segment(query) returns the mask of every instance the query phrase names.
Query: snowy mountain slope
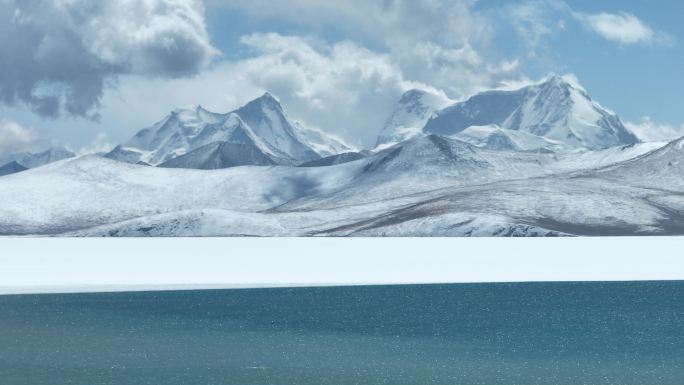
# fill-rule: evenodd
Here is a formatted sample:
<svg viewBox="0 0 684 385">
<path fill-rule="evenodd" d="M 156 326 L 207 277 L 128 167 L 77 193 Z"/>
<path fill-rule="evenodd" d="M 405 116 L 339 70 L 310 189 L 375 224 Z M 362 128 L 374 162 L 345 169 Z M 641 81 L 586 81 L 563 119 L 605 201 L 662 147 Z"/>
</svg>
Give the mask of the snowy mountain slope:
<svg viewBox="0 0 684 385">
<path fill-rule="evenodd" d="M 279 159 L 264 153 L 254 144 L 247 144 L 224 142 L 215 142 L 201 147 L 183 155 L 173 158 L 159 165 L 159 167 L 174 168 L 205 169 L 219 169 L 247 165 L 274 165 L 278 164 Z"/>
<path fill-rule="evenodd" d="M 364 158 L 326 167 L 244 166 L 218 170 L 172 169 L 132 165 L 95 156 L 78 157 L 0 178 L 0 234 L 143 235 L 507 235 L 684 234 L 680 213 L 684 212 L 684 186 L 668 189 L 633 183 L 641 171 L 631 168 L 645 164 L 654 169 L 677 161 L 682 145 L 676 141 L 655 151 L 652 144 L 640 144 L 597 151 L 559 154 L 493 150 L 477 147 L 453 138 L 428 135 L 416 137 Z M 200 167 L 219 158 L 197 158 Z"/>
<path fill-rule="evenodd" d="M 596 175 L 613 180 L 619 180 L 634 185 L 679 192 L 684 194 L 684 137 L 671 142 L 666 145 L 634 158 L 608 166 L 596 172 Z"/>
<path fill-rule="evenodd" d="M 599 169 L 622 162 L 633 159 L 663 147 L 668 144 L 664 142 L 648 142 L 609 148 L 595 151 L 580 150 L 572 152 L 554 154 L 553 157 L 556 161 L 552 165 L 556 171 L 590 171 Z"/>
<path fill-rule="evenodd" d="M 454 102 L 445 96 L 422 90 L 413 89 L 408 91 L 403 94 L 391 116 L 379 135 L 376 144 L 376 149 L 383 149 L 411 138 L 417 135 L 422 134 L 423 128 L 430 117 L 437 111 L 449 105 Z"/>
<path fill-rule="evenodd" d="M 356 152 L 356 148 L 348 144 L 338 137 L 331 135 L 310 127 L 306 127 L 298 122 L 294 122 L 293 125 L 295 135 L 300 142 L 312 149 L 319 155 L 322 157 L 327 157 L 348 152 Z"/>
<path fill-rule="evenodd" d="M 224 116 L 207 111 L 200 106 L 193 106 L 186 108 L 179 108 L 174 110 L 162 120 L 151 127 L 143 129 L 127 142 L 117 147 L 104 157 L 128 163 L 135 163 L 142 161 L 149 164 L 156 165 L 177 156 L 181 155 L 194 148 L 193 140 L 208 126 L 220 126 Z M 209 143 L 200 143 L 197 147 Z"/>
<path fill-rule="evenodd" d="M 306 161 L 321 157 L 314 150 L 300 141 L 295 131 L 295 126 L 289 122 L 279 102 L 270 93 L 266 93 L 262 96 L 252 101 L 235 111 L 247 126 L 251 128 L 255 135 L 262 140 L 273 154 L 280 157 L 293 159 L 296 162 Z"/>
<path fill-rule="evenodd" d="M 301 235 L 292 230 L 282 226 L 274 216 L 257 213 L 249 213 L 226 210 L 212 209 L 203 209 L 167 213 L 132 219 L 117 223 L 104 225 L 68 233 L 69 236 L 84 237 L 131 237 L 164 236 L 188 237 L 199 236 L 288 236 Z"/>
<path fill-rule="evenodd" d="M 481 148 L 485 148 L 494 150 L 515 151 L 548 151 L 555 152 L 563 149 L 563 144 L 559 142 L 550 140 L 536 135 L 521 131 L 502 128 L 496 125 L 490 125 L 488 126 L 471 126 L 451 136 L 452 137 L 474 145 Z"/>
<path fill-rule="evenodd" d="M 163 119 L 152 126 L 139 131 L 136 135 L 123 145 L 125 147 L 137 148 L 141 150 L 149 151 L 170 152 L 180 147 L 185 147 L 189 145 L 189 141 L 196 136 L 208 125 L 220 125 L 225 119 L 225 115 L 210 112 L 198 105 L 181 108 L 178 108 L 172 111 Z"/>
<path fill-rule="evenodd" d="M 10 162 L 4 165 L 0 166 L 0 176 L 2 176 L 24 171 L 28 169 L 15 161 Z"/>
<path fill-rule="evenodd" d="M 4 165 L 4 163 L 16 162 L 27 168 L 34 168 L 64 159 L 75 157 L 77 155 L 66 148 L 59 146 L 53 146 L 41 152 L 34 153 L 26 152 L 11 154 L 0 159 Z"/>
<path fill-rule="evenodd" d="M 245 212 L 226 210 L 196 210 L 173 212 L 134 219 L 69 233 L 78 236 L 168 236 L 236 235 L 277 236 L 538 236 L 597 235 L 684 234 L 684 219 L 672 217 L 670 212 L 651 202 L 653 191 L 625 186 L 595 178 L 571 178 L 550 176 L 531 180 L 507 181 L 484 185 L 447 188 L 431 194 L 419 194 L 398 199 L 343 206 L 333 209 Z"/>
<path fill-rule="evenodd" d="M 331 170 L 345 169 L 345 174 L 353 176 L 354 183 L 340 186 L 337 190 L 319 194 L 313 199 L 307 197 L 289 202 L 280 207 L 284 210 L 312 210 L 338 208 L 353 204 L 387 201 L 399 197 L 417 194 L 432 196 L 442 189 L 516 179 L 523 179 L 576 172 L 590 167 L 598 168 L 640 155 L 653 149 L 654 144 L 639 144 L 622 148 L 562 154 L 490 150 L 471 145 L 453 138 L 430 135 L 416 137 L 360 160 L 332 167 Z"/>
<path fill-rule="evenodd" d="M 71 232 L 64 235 L 82 237 L 122 237 L 173 236 L 291 236 L 352 235 L 342 229 L 353 228 L 363 218 L 345 213 L 334 215 L 329 212 L 320 211 L 303 215 L 299 213 L 280 213 L 276 214 L 248 213 L 220 210 L 199 210 L 170 213 L 134 219 L 117 223 Z M 422 218 L 415 220 L 398 221 L 396 230 L 390 226 L 365 229 L 353 232 L 354 236 L 545 236 L 563 236 L 567 234 L 523 224 L 518 224 L 503 216 L 479 216 L 475 219 L 473 214 L 453 213 L 439 216 Z"/>
<path fill-rule="evenodd" d="M 636 143 L 638 139 L 626 128 L 614 113 L 605 109 L 591 99 L 584 89 L 558 76 L 552 76 L 541 83 L 529 86 L 513 91 L 488 91 L 475 95 L 463 102 L 456 103 L 437 112 L 425 125 L 424 132 L 442 135 L 454 135 L 472 126 L 498 125 L 503 128 L 525 132 L 561 143 L 572 148 L 599 149 Z"/>
<path fill-rule="evenodd" d="M 502 215 L 487 215 L 478 213 L 458 212 L 447 213 L 397 220 L 391 217 L 384 217 L 359 227 L 352 225 L 326 232 L 326 235 L 364 236 L 379 237 L 385 236 L 400 237 L 473 237 L 483 236 L 488 237 L 545 237 L 570 236 L 570 234 L 521 223 L 517 223 L 512 219 Z"/>
<path fill-rule="evenodd" d="M 366 156 L 358 152 L 346 152 L 335 155 L 333 155 L 319 159 L 313 160 L 299 165 L 299 167 L 321 167 L 334 165 L 346 163 L 354 161 L 365 158 Z"/>
<path fill-rule="evenodd" d="M 20 173 L 4 176 L 0 182 L 0 234 L 48 234 L 81 229 L 146 216 L 178 211 L 211 208 L 245 212 L 266 210 L 303 196 L 326 192 L 351 182 L 352 175 L 348 175 L 342 170 L 327 172 L 322 168 L 269 167 L 247 166 L 211 171 L 149 167 L 118 162 L 91 155 L 62 161 Z"/>
<path fill-rule="evenodd" d="M 482 185 L 448 188 L 440 191 L 440 195 L 418 201 L 414 204 L 391 211 L 380 217 L 325 231 L 324 235 L 349 236 L 400 236 L 434 234 L 453 235 L 513 235 L 517 233 L 523 235 L 553 235 L 571 234 L 580 235 L 684 234 L 684 218 L 672 218 L 668 211 L 650 201 L 653 190 L 634 188 L 595 178 L 570 178 L 549 176 L 530 180 L 505 181 Z"/>
<path fill-rule="evenodd" d="M 337 153 L 337 151 L 348 151 L 350 148 L 339 140 L 316 130 L 304 128 L 301 124 L 290 122 L 281 105 L 272 95 L 267 93 L 234 111 L 226 114 L 211 113 L 200 106 L 176 109 L 162 120 L 151 127 L 141 130 L 130 140 L 106 155 L 108 158 L 130 163 L 141 161 L 153 165 L 158 165 L 213 143 L 221 142 L 252 145 L 258 147 L 258 151 L 278 160 L 277 164 L 296 164 Z"/>
<path fill-rule="evenodd" d="M 350 225 L 369 217 L 377 217 L 382 215 L 388 210 L 403 207 L 405 201 L 398 201 L 379 204 L 365 205 L 353 205 L 337 210 L 290 211 L 280 212 L 269 210 L 250 212 L 222 209 L 200 209 L 176 211 L 141 217 L 75 231 L 65 234 L 71 236 L 148 236 L 152 235 L 165 236 L 312 236 L 330 229 Z"/>
<path fill-rule="evenodd" d="M 148 152 L 132 147 L 125 147 L 122 145 L 118 145 L 113 149 L 109 152 L 103 155 L 106 158 L 114 160 L 121 162 L 135 164 L 142 162 L 150 164 L 143 160 L 144 159 L 149 160 L 150 156 Z"/>
<path fill-rule="evenodd" d="M 307 200 L 288 203 L 285 207 L 313 208 L 335 207 L 351 204 L 372 202 L 451 186 L 484 183 L 499 180 L 543 174 L 546 170 L 537 159 L 527 154 L 521 154 L 487 151 L 457 140 L 431 135 L 415 137 L 366 158 L 334 167 L 346 166 L 353 175 L 355 182 L 316 200 Z M 510 172 L 510 162 L 517 162 L 519 166 L 516 171 Z"/>
</svg>

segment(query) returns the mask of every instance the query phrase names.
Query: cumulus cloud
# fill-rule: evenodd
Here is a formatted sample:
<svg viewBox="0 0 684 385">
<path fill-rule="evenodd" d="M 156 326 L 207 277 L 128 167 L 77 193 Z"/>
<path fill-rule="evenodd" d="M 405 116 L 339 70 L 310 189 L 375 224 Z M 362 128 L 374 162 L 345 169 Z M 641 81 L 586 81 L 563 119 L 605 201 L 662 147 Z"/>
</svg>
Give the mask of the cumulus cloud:
<svg viewBox="0 0 684 385">
<path fill-rule="evenodd" d="M 0 2 L 0 49 L 3 53 L 0 59 L 0 103 L 10 106 L 23 104 L 42 116 L 56 117 L 63 113 L 94 118 L 105 88 L 123 74 L 139 74 L 156 77 L 175 77 L 196 74 L 216 53 L 209 40 L 205 26 L 203 4 L 198 0 L 6 0 Z"/>
<path fill-rule="evenodd" d="M 0 119 L 0 158 L 13 153 L 32 150 L 37 146 L 41 145 L 43 141 L 38 132 L 34 128 L 25 127 L 14 121 L 7 119 Z"/>
<path fill-rule="evenodd" d="M 677 139 L 684 136 L 684 124 L 680 125 L 679 127 L 671 125 L 654 122 L 650 117 L 646 116 L 638 123 L 626 122 L 625 126 L 637 136 L 641 140 L 646 142 L 669 141 Z"/>
<path fill-rule="evenodd" d="M 355 42 L 347 41 L 328 43 L 320 40 L 270 33 L 245 36 L 240 41 L 250 49 L 252 57 L 237 63 L 233 76 L 244 80 L 256 88 L 271 91 L 280 97 L 294 116 L 313 126 L 337 133 L 351 143 L 362 146 L 372 145 L 402 93 L 411 88 L 419 88 L 445 94 L 453 99 L 460 99 L 482 90 L 496 87 L 523 78 L 517 58 L 501 58 L 483 53 L 493 32 L 488 19 L 473 10 L 473 1 L 400 0 L 390 1 L 359 1 L 337 2 L 306 0 L 294 0 L 285 6 L 278 2 L 266 4 L 260 0 L 231 2 L 260 17 L 290 18 L 293 22 L 332 25 L 346 29 L 346 35 L 361 35 Z M 318 17 L 306 17 L 308 11 Z"/>
<path fill-rule="evenodd" d="M 162 81 L 137 77 L 123 79 L 118 90 L 105 97 L 104 102 L 108 107 L 103 110 L 103 119 L 139 119 L 123 121 L 118 125 L 132 129 L 148 125 L 159 119 L 175 106 L 198 103 L 213 111 L 226 112 L 243 104 L 267 91 L 272 93 L 280 99 L 290 117 L 308 126 L 333 133 L 356 145 L 372 145 L 395 104 L 406 89 L 417 88 L 440 92 L 424 83 L 408 80 L 388 54 L 377 53 L 350 41 L 343 41 L 331 44 L 301 37 L 268 33 L 243 36 L 241 42 L 251 55 L 243 59 L 218 63 L 194 78 Z M 146 106 L 137 110 L 146 115 L 126 116 L 133 106 Z"/>
<path fill-rule="evenodd" d="M 503 57 L 487 47 L 494 32 L 488 17 L 474 10 L 473 0 L 436 0 L 350 1 L 294 0 L 285 2 L 260 0 L 208 1 L 212 5 L 237 8 L 249 16 L 302 24 L 308 33 L 325 37 L 334 30 L 354 41 L 327 40 L 270 33 L 244 35 L 240 41 L 247 50 L 247 56 L 215 62 L 196 73 L 215 53 L 206 34 L 201 3 L 189 0 L 108 0 L 97 2 L 79 0 L 39 1 L 0 0 L 0 17 L 12 21 L 3 27 L 10 34 L 26 35 L 20 45 L 0 36 L 0 48 L 14 44 L 10 58 L 0 68 L 12 68 L 0 76 L 0 102 L 11 105 L 24 104 L 46 116 L 57 116 L 62 110 L 81 117 L 101 113 L 103 123 L 126 134 L 158 119 L 174 106 L 199 103 L 218 111 L 226 111 L 266 91 L 278 95 L 292 116 L 308 125 L 336 133 L 357 145 L 371 145 L 402 92 L 410 88 L 425 88 L 458 99 L 479 91 L 522 79 L 518 59 Z M 108 137 L 116 143 L 121 139 L 112 128 Z M 107 88 L 108 83 L 115 78 L 118 87 Z M 31 63 L 20 69 L 23 62 Z"/>
<path fill-rule="evenodd" d="M 245 62 L 240 76 L 254 87 L 271 91 L 280 97 L 295 116 L 305 119 L 306 123 L 341 134 L 359 144 L 373 141 L 392 107 L 404 91 L 412 87 L 428 88 L 425 84 L 406 80 L 401 70 L 391 59 L 389 55 L 376 53 L 349 41 L 344 41 L 330 45 L 320 44 L 316 47 L 304 39 L 290 36 L 282 36 L 274 33 L 249 35 L 241 41 L 259 54 Z"/>
<path fill-rule="evenodd" d="M 382 1 L 352 0 L 347 1 L 295 0 L 284 2 L 275 2 L 264 0 L 234 0 L 227 6 L 239 9 L 254 17 L 284 20 L 311 28 L 331 29 L 340 31 L 387 55 L 407 79 L 432 85 L 445 91 L 453 98 L 461 98 L 481 89 L 497 86 L 503 81 L 520 76 L 516 58 L 500 57 L 488 47 L 494 34 L 493 22 L 488 16 L 475 10 L 473 0 L 404 0 Z"/>
</svg>

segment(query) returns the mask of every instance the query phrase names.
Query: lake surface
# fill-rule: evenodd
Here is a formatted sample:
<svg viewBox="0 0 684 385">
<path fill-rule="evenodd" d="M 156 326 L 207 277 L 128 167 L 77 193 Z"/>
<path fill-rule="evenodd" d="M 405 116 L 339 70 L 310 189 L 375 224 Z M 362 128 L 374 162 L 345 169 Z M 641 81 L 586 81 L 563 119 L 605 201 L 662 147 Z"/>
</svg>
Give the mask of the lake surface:
<svg viewBox="0 0 684 385">
<path fill-rule="evenodd" d="M 121 384 L 127 385 L 202 384 L 274 385 L 285 384 L 421 384 L 613 384 L 684 384 L 684 282 L 634 282 L 630 283 L 540 283 L 253 289 L 124 293 L 0 296 L 0 383 L 10 385 L 71 384 L 82 385 Z"/>
</svg>

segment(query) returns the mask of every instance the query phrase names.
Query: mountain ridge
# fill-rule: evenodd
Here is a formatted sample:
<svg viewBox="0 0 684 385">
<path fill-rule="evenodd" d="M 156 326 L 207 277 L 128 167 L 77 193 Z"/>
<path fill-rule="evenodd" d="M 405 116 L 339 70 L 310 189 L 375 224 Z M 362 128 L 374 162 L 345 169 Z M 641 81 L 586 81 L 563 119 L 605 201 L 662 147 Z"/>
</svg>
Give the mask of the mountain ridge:
<svg viewBox="0 0 684 385">
<path fill-rule="evenodd" d="M 684 207 L 679 195 L 660 189 L 632 185 L 633 176 L 652 170 L 655 179 L 663 177 L 662 165 L 680 159 L 684 144 L 675 141 L 660 149 L 637 146 L 604 150 L 597 153 L 537 154 L 484 149 L 452 138 L 429 135 L 414 138 L 365 158 L 326 167 L 246 166 L 215 170 L 173 169 L 132 165 L 91 155 L 59 161 L 43 167 L 3 177 L 0 183 L 0 234 L 9 235 L 31 234 L 97 236 L 118 235 L 137 236 L 212 235 L 305 236 L 309 235 L 358 236 L 427 236 L 434 235 L 467 236 L 493 236 L 684 234 L 684 219 L 673 214 Z M 673 177 L 679 175 L 675 165 L 667 168 Z M 608 172 L 626 168 L 633 171 L 612 174 Z M 684 191 L 684 186 L 672 185 L 673 191 Z M 605 169 L 589 169 L 587 164 Z M 610 155 L 601 161 L 603 151 Z"/>
<path fill-rule="evenodd" d="M 445 96 L 425 90 L 417 89 L 412 89 L 403 93 L 390 117 L 378 136 L 375 147 L 377 149 L 382 149 L 406 140 L 423 133 L 423 129 L 429 118 L 437 111 L 454 102 Z"/>
<path fill-rule="evenodd" d="M 518 147 L 527 150 L 572 151 L 577 150 L 595 150 L 636 143 L 640 140 L 622 123 L 617 115 L 593 100 L 580 84 L 557 75 L 552 75 L 542 81 L 512 90 L 490 90 L 477 93 L 462 101 L 451 101 L 437 94 L 419 90 L 410 90 L 403 94 L 388 123 L 379 133 L 376 148 L 383 148 L 420 134 L 433 134 L 459 137 L 472 143 L 493 148 L 498 140 L 501 147 L 514 150 Z M 475 137 L 468 137 L 468 127 L 497 127 L 489 132 L 490 138 L 482 137 L 479 131 Z M 527 135 L 526 140 L 519 135 Z M 514 143 L 523 139 L 524 143 Z"/>
<path fill-rule="evenodd" d="M 198 105 L 187 108 L 177 108 L 152 126 L 141 130 L 125 143 L 118 146 L 107 154 L 108 158 L 131 163 L 142 161 L 155 166 L 163 164 L 216 142 L 221 142 L 254 146 L 250 153 L 262 153 L 279 164 L 293 165 L 352 149 L 339 140 L 322 132 L 305 128 L 300 124 L 289 119 L 279 101 L 267 91 L 261 96 L 228 113 L 216 113 L 209 111 Z"/>
<path fill-rule="evenodd" d="M 559 76 L 554 75 L 539 83 L 508 91 L 495 90 L 483 92 L 436 112 L 429 120 L 424 128 L 425 132 L 443 135 L 456 134 L 471 126 L 497 125 L 503 128 L 524 132 L 561 143 L 572 149 L 580 148 L 593 150 L 640 142 L 622 123 L 616 114 L 593 101 L 583 88 L 570 82 Z"/>
<path fill-rule="evenodd" d="M 39 167 L 59 160 L 76 157 L 76 154 L 63 146 L 55 145 L 57 146 L 52 146 L 44 150 L 36 152 L 25 152 L 13 153 L 1 158 L 0 161 L 3 164 L 15 162 L 28 169 Z"/>
<path fill-rule="evenodd" d="M 22 165 L 15 161 L 13 161 L 3 165 L 0 165 L 0 177 L 3 176 L 12 174 L 28 170 L 28 168 Z"/>
</svg>

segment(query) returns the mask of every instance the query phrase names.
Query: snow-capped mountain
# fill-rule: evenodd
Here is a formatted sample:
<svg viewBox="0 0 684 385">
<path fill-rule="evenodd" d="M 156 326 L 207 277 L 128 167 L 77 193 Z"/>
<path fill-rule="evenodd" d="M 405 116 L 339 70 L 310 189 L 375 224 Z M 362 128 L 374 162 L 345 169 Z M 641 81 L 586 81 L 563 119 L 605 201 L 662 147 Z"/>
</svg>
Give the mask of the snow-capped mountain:
<svg viewBox="0 0 684 385">
<path fill-rule="evenodd" d="M 310 127 L 306 127 L 298 122 L 293 122 L 294 133 L 299 141 L 316 152 L 316 153 L 322 157 L 327 157 L 345 153 L 355 150 L 353 147 L 347 144 L 341 139 L 333 135 L 328 134 L 316 129 Z"/>
<path fill-rule="evenodd" d="M 487 126 L 471 126 L 458 133 L 451 136 L 452 137 L 464 141 L 481 148 L 485 148 L 494 150 L 509 151 L 559 151 L 563 149 L 563 144 L 559 142 L 550 140 L 543 137 L 527 133 L 523 131 L 506 129 L 496 125 L 491 125 Z"/>
<path fill-rule="evenodd" d="M 582 87 L 559 76 L 551 76 L 543 82 L 512 91 L 490 91 L 477 94 L 462 102 L 457 103 L 436 112 L 424 127 L 424 132 L 442 135 L 450 135 L 457 134 L 472 126 L 496 125 L 502 128 L 528 133 L 573 149 L 579 148 L 592 150 L 636 143 L 638 139 L 623 125 L 617 115 L 593 101 Z"/>
<path fill-rule="evenodd" d="M 4 165 L 0 166 L 0 176 L 8 175 L 27 170 L 28 168 L 22 165 L 15 161 L 10 162 Z"/>
<path fill-rule="evenodd" d="M 314 159 L 320 157 L 318 153 L 310 147 L 300 141 L 298 136 L 295 132 L 295 128 L 286 117 L 281 105 L 271 94 L 265 93 L 262 97 L 258 98 L 235 111 L 235 114 L 241 118 L 244 123 L 249 129 L 245 130 L 246 133 L 252 132 L 258 139 L 257 144 L 260 140 L 267 147 L 267 152 L 281 158 L 290 159 L 295 163 Z"/>
<path fill-rule="evenodd" d="M 676 192 L 684 191 L 684 137 L 673 141 L 662 147 L 637 157 L 603 168 L 597 173 L 601 176 L 633 185 L 661 189 Z M 669 199 L 680 202 L 680 207 L 684 210 L 684 201 L 681 194 L 677 193 Z"/>
<path fill-rule="evenodd" d="M 624 128 L 618 117 L 591 100 L 580 86 L 555 76 L 541 83 L 514 91 L 492 91 L 479 94 L 461 103 L 450 103 L 442 97 L 421 91 L 406 92 L 374 151 L 354 151 L 333 137 L 290 121 L 275 97 L 267 94 L 227 114 L 212 113 L 198 106 L 177 110 L 106 155 L 114 160 L 92 155 L 61 160 L 38 168 L 15 173 L 26 165 L 18 161 L 0 169 L 14 172 L 0 179 L 0 235 L 133 236 L 537 236 L 684 234 L 684 138 L 668 143 L 641 143 Z M 33 165 L 56 158 L 57 151 L 36 157 Z"/>
<path fill-rule="evenodd" d="M 210 154 L 202 155 L 195 152 L 205 150 L 216 152 L 216 146 L 207 146 L 213 143 L 225 143 L 238 144 L 243 146 L 222 146 L 222 152 L 233 148 L 248 156 L 252 155 L 254 159 L 271 159 L 277 164 L 297 164 L 333 154 L 339 151 L 349 151 L 349 147 L 340 141 L 312 129 L 306 129 L 301 125 L 290 121 L 279 103 L 271 94 L 267 93 L 242 107 L 226 114 L 213 113 L 199 106 L 177 109 L 153 126 L 142 130 L 126 143 L 116 148 L 106 156 L 112 159 L 130 163 L 144 162 L 151 165 L 161 165 L 186 154 L 195 153 L 183 159 L 210 158 Z M 203 164 L 250 164 L 247 159 L 240 161 L 231 155 L 232 160 L 228 162 L 211 162 Z M 175 167 L 183 167 L 180 160 L 173 163 Z M 192 161 L 185 166 L 191 167 Z M 245 146 L 252 147 L 247 151 Z"/>
<path fill-rule="evenodd" d="M 209 127 L 220 126 L 225 119 L 223 115 L 210 112 L 199 106 L 194 106 L 185 108 L 176 108 L 163 119 L 152 126 L 139 131 L 136 135 L 123 145 L 117 147 L 106 156 L 113 159 L 130 163 L 136 163 L 141 160 L 149 164 L 156 165 L 208 143 L 195 144 L 199 135 Z"/>
<path fill-rule="evenodd" d="M 279 163 L 279 159 L 271 156 L 263 152 L 256 146 L 252 144 L 233 143 L 232 142 L 214 142 L 196 149 L 185 154 L 171 159 L 159 165 L 159 167 L 176 168 L 209 169 L 218 169 L 246 165 L 275 165 Z"/>
<path fill-rule="evenodd" d="M 411 138 L 422 133 L 423 128 L 430 117 L 437 111 L 453 103 L 453 102 L 445 96 L 422 90 L 415 89 L 407 91 L 403 94 L 391 116 L 379 135 L 376 144 L 376 148 L 382 149 Z"/>
<path fill-rule="evenodd" d="M 322 167 L 340 164 L 346 163 L 358 160 L 363 158 L 367 156 L 362 153 L 358 152 L 346 152 L 339 154 L 330 156 L 314 160 L 300 164 L 299 167 Z"/>
<path fill-rule="evenodd" d="M 33 168 L 45 165 L 57 161 L 69 158 L 75 157 L 76 154 L 62 146 L 54 146 L 43 151 L 35 153 L 28 152 L 14 153 L 0 159 L 1 164 L 15 162 L 27 168 Z"/>
<path fill-rule="evenodd" d="M 428 135 L 416 137 L 362 159 L 326 167 L 250 166 L 213 170 L 174 169 L 133 165 L 94 156 L 82 156 L 0 178 L 0 235 L 34 234 L 100 236 L 254 235 L 417 236 L 439 235 L 460 236 L 486 235 L 513 236 L 631 234 L 684 234 L 684 218 L 673 217 L 683 205 L 680 197 L 684 187 L 673 183 L 669 190 L 639 186 L 633 183 L 640 170 L 627 172 L 635 164 L 652 164 L 653 169 L 675 162 L 683 144 L 675 143 L 658 150 L 641 145 L 590 152 L 559 154 L 493 150 L 477 147 L 452 138 Z M 588 167 L 611 166 L 587 172 Z"/>
</svg>

